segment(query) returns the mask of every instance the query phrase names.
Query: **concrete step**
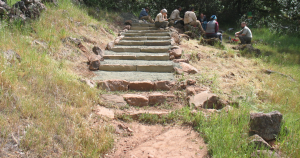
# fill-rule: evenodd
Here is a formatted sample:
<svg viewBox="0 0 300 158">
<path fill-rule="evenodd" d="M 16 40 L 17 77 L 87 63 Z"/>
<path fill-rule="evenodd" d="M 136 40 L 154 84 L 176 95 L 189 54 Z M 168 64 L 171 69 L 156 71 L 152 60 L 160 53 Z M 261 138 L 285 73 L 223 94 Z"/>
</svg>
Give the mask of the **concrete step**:
<svg viewBox="0 0 300 158">
<path fill-rule="evenodd" d="M 137 26 L 133 26 L 129 29 L 134 30 L 158 30 L 158 28 L 154 27 L 147 27 Z"/>
<path fill-rule="evenodd" d="M 171 45 L 171 40 L 122 40 L 117 44 L 120 45 L 135 46 L 162 46 Z"/>
<path fill-rule="evenodd" d="M 127 31 L 127 33 L 160 33 L 171 32 L 168 30 L 131 30 Z"/>
<path fill-rule="evenodd" d="M 169 40 L 172 38 L 169 36 L 143 36 L 141 37 L 125 37 L 121 39 L 123 40 Z"/>
<path fill-rule="evenodd" d="M 175 79 L 173 73 L 155 72 L 147 72 L 129 71 L 120 72 L 118 71 L 94 71 L 95 76 L 96 75 L 93 79 L 94 80 L 98 80 L 102 81 L 109 80 L 117 80 L 136 81 L 174 81 Z"/>
<path fill-rule="evenodd" d="M 121 34 L 128 37 L 131 36 L 129 37 L 142 36 L 170 36 L 170 33 L 168 32 L 163 32 L 151 33 L 147 33 L 139 32 L 133 33 L 127 32 L 129 33 L 125 32 L 127 33 L 123 33 Z"/>
<path fill-rule="evenodd" d="M 109 59 L 100 62 L 100 66 L 99 70 L 108 71 L 132 71 L 151 72 L 173 72 L 173 68 L 175 64 L 171 61 L 156 61 L 136 60 L 109 60 Z"/>
<path fill-rule="evenodd" d="M 111 59 L 128 60 L 165 60 L 165 61 L 169 60 L 169 53 L 145 53 L 141 52 L 137 53 L 133 52 L 121 52 L 105 51 L 104 59 Z"/>
<path fill-rule="evenodd" d="M 153 23 L 132 23 L 132 26 L 136 26 L 147 27 L 153 27 L 156 25 Z"/>
<path fill-rule="evenodd" d="M 112 51 L 117 52 L 139 52 L 156 53 L 164 53 L 168 52 L 168 51 L 171 47 L 171 45 L 167 46 L 127 46 L 117 45 L 112 48 Z"/>
</svg>

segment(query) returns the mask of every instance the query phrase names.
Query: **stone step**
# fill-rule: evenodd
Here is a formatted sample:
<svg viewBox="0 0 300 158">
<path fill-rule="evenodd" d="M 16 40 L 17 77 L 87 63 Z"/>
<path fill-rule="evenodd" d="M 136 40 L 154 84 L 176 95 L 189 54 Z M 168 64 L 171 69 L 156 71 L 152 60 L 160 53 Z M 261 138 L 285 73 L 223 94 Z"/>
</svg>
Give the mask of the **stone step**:
<svg viewBox="0 0 300 158">
<path fill-rule="evenodd" d="M 105 51 L 104 59 L 111 59 L 128 60 L 165 60 L 165 61 L 169 60 L 169 53 L 145 53 L 141 52 L 137 53 L 133 52 L 121 52 Z"/>
<path fill-rule="evenodd" d="M 127 33 L 160 33 L 171 32 L 168 30 L 131 30 L 127 31 Z"/>
<path fill-rule="evenodd" d="M 141 37 L 125 37 L 121 39 L 123 40 L 169 40 L 172 38 L 169 36 L 143 36 Z"/>
<path fill-rule="evenodd" d="M 129 71 L 120 72 L 116 71 L 94 71 L 95 76 L 96 75 L 93 79 L 94 80 L 98 80 L 102 81 L 109 80 L 117 80 L 136 81 L 174 81 L 175 79 L 173 73 L 159 72 L 147 72 Z"/>
<path fill-rule="evenodd" d="M 171 45 L 171 40 L 122 40 L 117 44 L 120 45 L 135 46 L 162 46 Z"/>
<path fill-rule="evenodd" d="M 153 27 L 156 25 L 153 23 L 132 23 L 132 26 L 136 26 L 147 27 Z"/>
<path fill-rule="evenodd" d="M 132 71 L 151 72 L 173 72 L 174 63 L 171 61 L 155 61 L 137 60 L 103 60 L 105 61 L 101 61 L 100 64 L 99 70 L 108 71 Z"/>
<path fill-rule="evenodd" d="M 147 27 L 137 26 L 133 26 L 129 29 L 134 30 L 158 30 L 158 28 L 154 27 Z"/>
<path fill-rule="evenodd" d="M 121 35 L 123 35 L 127 37 L 131 36 L 129 37 L 142 36 L 170 36 L 170 33 L 169 32 L 165 32 L 151 33 L 146 33 L 140 32 L 132 33 L 128 32 L 130 33 L 125 32 L 127 33 L 121 33 Z"/>
<path fill-rule="evenodd" d="M 164 53 L 169 52 L 167 51 L 171 48 L 170 44 L 169 46 L 126 46 L 116 45 L 113 49 L 112 47 L 112 51 L 117 52 L 139 52 L 156 53 Z"/>
</svg>

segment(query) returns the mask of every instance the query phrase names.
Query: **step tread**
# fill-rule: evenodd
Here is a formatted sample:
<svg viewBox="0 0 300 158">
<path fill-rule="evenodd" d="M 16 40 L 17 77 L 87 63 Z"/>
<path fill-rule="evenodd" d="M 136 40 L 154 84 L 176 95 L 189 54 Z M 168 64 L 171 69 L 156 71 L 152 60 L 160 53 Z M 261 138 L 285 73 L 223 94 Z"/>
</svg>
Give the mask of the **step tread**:
<svg viewBox="0 0 300 158">
<path fill-rule="evenodd" d="M 150 65 L 148 66 L 155 65 L 161 65 L 172 66 L 174 65 L 173 61 L 155 61 L 139 60 L 114 60 L 108 59 L 103 61 L 102 62 L 101 60 L 100 65 L 141 65 L 145 66 Z"/>
<path fill-rule="evenodd" d="M 155 53 L 139 52 L 117 52 L 109 51 L 105 51 L 104 56 L 109 55 L 125 55 L 140 56 L 169 56 L 169 53 Z"/>
<path fill-rule="evenodd" d="M 125 37 L 124 36 L 123 40 L 141 40 L 139 39 L 148 40 L 155 40 L 153 39 L 158 40 L 167 39 L 171 39 L 171 37 L 169 36 L 144 36 L 140 37 L 142 36 L 138 37 L 127 37 L 129 36 Z"/>
<path fill-rule="evenodd" d="M 114 48 L 138 48 L 142 49 L 140 48 L 145 49 L 151 49 L 149 48 L 154 49 L 167 49 L 171 48 L 171 45 L 163 46 L 128 46 L 124 45 L 126 46 L 122 45 L 115 45 Z"/>
<path fill-rule="evenodd" d="M 122 72 L 118 71 L 94 71 L 94 72 L 96 76 L 92 79 L 94 80 L 98 80 L 102 81 L 107 80 L 117 80 L 136 81 L 174 81 L 175 79 L 173 73 L 159 72 L 148 72 L 130 71 L 126 71 Z"/>
</svg>

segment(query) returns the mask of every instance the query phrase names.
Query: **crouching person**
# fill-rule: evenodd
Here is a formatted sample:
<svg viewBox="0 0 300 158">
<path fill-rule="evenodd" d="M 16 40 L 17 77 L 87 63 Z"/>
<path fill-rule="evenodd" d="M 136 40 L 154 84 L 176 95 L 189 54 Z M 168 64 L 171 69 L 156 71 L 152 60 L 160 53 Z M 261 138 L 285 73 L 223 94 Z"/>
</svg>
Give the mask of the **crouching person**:
<svg viewBox="0 0 300 158">
<path fill-rule="evenodd" d="M 171 13 L 170 18 L 170 24 L 168 25 L 173 26 L 174 25 L 176 21 L 181 20 L 183 19 L 180 17 L 180 11 L 183 9 L 179 6 L 178 5 L 177 9 L 176 9 Z"/>
<path fill-rule="evenodd" d="M 141 20 L 145 20 L 151 23 L 155 23 L 154 22 L 150 15 L 149 14 L 149 9 L 147 6 L 145 9 L 144 7 L 140 13 L 139 18 Z"/>
<path fill-rule="evenodd" d="M 157 15 L 155 19 L 155 26 L 158 28 L 165 28 L 167 27 L 169 23 L 167 17 L 167 11 L 166 9 L 162 9 L 160 13 L 158 14 Z"/>
<path fill-rule="evenodd" d="M 242 22 L 241 24 L 242 30 L 238 32 L 235 33 L 235 36 L 239 38 L 241 42 L 241 44 L 251 44 L 252 37 L 252 33 L 250 29 L 247 27 L 245 22 Z"/>
<path fill-rule="evenodd" d="M 211 19 L 207 24 L 206 33 L 206 37 L 209 38 L 219 38 L 222 43 L 222 33 L 218 32 L 219 30 L 219 25 L 217 21 L 217 18 L 214 14 L 213 16 L 212 14 Z"/>
</svg>

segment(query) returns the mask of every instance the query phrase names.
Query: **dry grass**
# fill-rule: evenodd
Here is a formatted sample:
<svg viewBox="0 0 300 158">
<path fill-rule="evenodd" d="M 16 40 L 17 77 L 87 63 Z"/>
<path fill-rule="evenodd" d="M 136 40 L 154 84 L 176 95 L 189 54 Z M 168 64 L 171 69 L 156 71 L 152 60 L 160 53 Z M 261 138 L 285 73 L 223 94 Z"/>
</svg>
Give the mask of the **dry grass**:
<svg viewBox="0 0 300 158">
<path fill-rule="evenodd" d="M 112 147 L 113 142 L 111 126 L 93 113 L 93 107 L 99 103 L 99 90 L 91 88 L 79 81 L 79 77 L 80 71 L 74 71 L 78 68 L 82 68 L 86 67 L 82 62 L 86 60 L 81 51 L 72 45 L 63 43 L 62 39 L 69 37 L 81 38 L 81 36 L 88 37 L 97 42 L 99 46 L 103 48 L 106 43 L 114 37 L 116 28 L 107 27 L 114 20 L 114 14 L 109 14 L 102 12 L 100 14 L 111 20 L 100 22 L 93 17 L 88 15 L 89 8 L 81 8 L 72 4 L 69 0 L 63 0 L 58 7 L 52 7 L 48 6 L 48 10 L 43 13 L 40 19 L 26 25 L 2 27 L 0 31 L 0 51 L 6 51 L 11 49 L 18 53 L 22 59 L 20 63 L 17 61 L 11 64 L 6 62 L 6 60 L 0 55 L 0 82 L 1 80 L 0 93 L 0 157 L 16 157 L 20 156 L 39 157 L 98 157 Z M 45 44 L 44 45 L 32 44 L 35 39 Z M 83 43 L 90 50 L 93 45 L 88 43 Z M 94 29 L 91 25 L 95 26 L 100 29 Z M 104 28 L 109 29 L 107 32 Z"/>
</svg>

